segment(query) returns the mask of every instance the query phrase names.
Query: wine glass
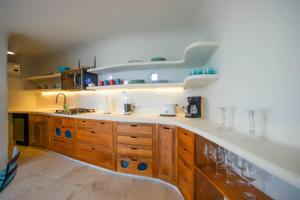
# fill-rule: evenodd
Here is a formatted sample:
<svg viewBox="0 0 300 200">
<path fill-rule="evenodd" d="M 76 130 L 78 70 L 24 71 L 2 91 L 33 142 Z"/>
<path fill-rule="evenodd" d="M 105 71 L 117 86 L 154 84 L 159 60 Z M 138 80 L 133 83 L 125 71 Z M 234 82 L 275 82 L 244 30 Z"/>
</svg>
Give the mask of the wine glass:
<svg viewBox="0 0 300 200">
<path fill-rule="evenodd" d="M 249 191 L 247 192 L 243 192 L 243 197 L 247 200 L 256 200 L 256 196 L 251 192 L 250 193 L 251 186 L 253 181 L 255 181 L 256 175 L 256 170 L 255 166 L 250 163 L 246 161 L 245 162 L 245 168 L 242 172 L 242 176 L 245 178 L 248 183 Z"/>
<path fill-rule="evenodd" d="M 245 164 L 245 160 L 238 156 L 237 157 L 235 161 L 235 165 L 240 171 L 241 176 L 242 174 L 242 173 L 246 168 Z M 242 179 L 239 179 L 235 181 L 237 182 L 239 186 L 246 186 L 248 185 L 246 181 Z"/>
<path fill-rule="evenodd" d="M 221 114 L 221 119 L 219 128 L 220 130 L 225 129 L 226 125 L 226 107 L 219 107 Z"/>
<path fill-rule="evenodd" d="M 231 151 L 230 153 L 227 149 L 225 152 L 225 158 L 224 167 L 226 170 L 226 179 L 224 183 L 227 186 L 233 186 L 234 184 L 234 182 L 233 181 L 229 179 L 229 175 L 230 177 L 229 172 L 231 171 L 232 167 L 232 165 L 233 161 L 231 155 Z"/>
<path fill-rule="evenodd" d="M 246 110 L 246 109 L 244 110 L 248 113 L 249 119 L 249 134 L 250 136 L 254 136 L 256 131 L 255 128 L 255 110 Z"/>
<path fill-rule="evenodd" d="M 218 177 L 222 176 L 222 175 L 219 171 L 220 164 L 221 165 L 224 161 L 224 151 L 222 147 L 218 146 L 216 150 L 216 169 L 215 176 Z"/>
<path fill-rule="evenodd" d="M 210 170 L 210 164 L 209 166 L 210 160 L 210 159 L 212 152 L 209 147 L 209 144 L 206 143 L 203 150 L 203 154 L 206 159 L 206 163 L 205 170 Z"/>
</svg>

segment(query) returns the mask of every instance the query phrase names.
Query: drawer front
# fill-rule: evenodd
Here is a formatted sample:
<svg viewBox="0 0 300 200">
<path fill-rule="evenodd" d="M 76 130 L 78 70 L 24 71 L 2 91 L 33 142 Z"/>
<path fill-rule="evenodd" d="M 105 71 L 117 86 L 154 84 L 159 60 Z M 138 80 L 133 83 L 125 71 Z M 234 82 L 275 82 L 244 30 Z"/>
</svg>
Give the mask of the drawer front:
<svg viewBox="0 0 300 200">
<path fill-rule="evenodd" d="M 124 136 L 120 135 L 122 136 L 117 136 L 117 143 L 122 144 L 136 145 L 141 146 L 152 146 L 152 137 L 147 137 L 135 136 L 131 135 L 133 136 Z"/>
<path fill-rule="evenodd" d="M 94 121 L 94 130 L 98 130 L 96 131 L 106 134 L 112 134 L 113 132 L 113 127 L 112 122 L 104 121 Z"/>
<path fill-rule="evenodd" d="M 186 200 L 193 200 L 193 184 L 186 179 L 185 177 L 181 176 L 179 176 L 178 179 L 178 186 L 182 194 Z"/>
<path fill-rule="evenodd" d="M 77 119 L 75 122 L 75 124 L 77 129 L 93 129 L 93 121 L 91 120 L 81 119 Z"/>
<path fill-rule="evenodd" d="M 56 127 L 61 127 L 63 123 L 63 122 L 62 118 L 56 117 L 52 118 L 51 117 L 52 125 Z"/>
<path fill-rule="evenodd" d="M 74 147 L 72 143 L 69 143 L 63 140 L 55 138 L 56 137 L 53 137 L 52 144 L 51 146 L 52 150 L 58 153 L 74 158 L 75 156 Z"/>
<path fill-rule="evenodd" d="M 29 115 L 29 120 L 30 122 L 43 123 L 45 122 L 45 116 L 37 115 Z"/>
<path fill-rule="evenodd" d="M 81 143 L 85 143 L 101 145 L 104 148 L 108 148 L 106 149 L 112 150 L 113 144 L 113 136 L 110 134 L 104 134 L 101 132 L 90 130 L 78 129 L 76 133 L 77 141 Z"/>
<path fill-rule="evenodd" d="M 77 146 L 77 151 L 76 156 L 77 154 L 77 159 L 93 164 L 97 165 L 111 169 L 113 168 L 113 155 L 112 151 L 108 151 L 104 149 L 103 148 L 103 147 L 99 145 L 80 143 L 78 143 Z"/>
<path fill-rule="evenodd" d="M 179 129 L 179 143 L 182 143 L 183 144 L 192 151 L 194 144 L 194 134 L 189 132 L 189 131 L 183 129 Z"/>
<path fill-rule="evenodd" d="M 152 159 L 141 158 L 137 157 L 125 156 L 119 156 L 117 160 L 117 171 L 127 173 L 140 175 L 153 177 L 152 176 L 153 168 L 152 163 Z"/>
<path fill-rule="evenodd" d="M 65 127 L 72 127 L 73 129 L 74 125 L 74 119 L 70 118 L 63 118 L 62 121 L 62 126 Z"/>
<path fill-rule="evenodd" d="M 191 166 L 193 166 L 193 153 L 191 152 L 190 151 L 186 146 L 179 144 L 178 147 L 178 151 L 179 157 L 183 159 L 185 161 Z"/>
<path fill-rule="evenodd" d="M 182 175 L 181 176 L 185 177 L 188 182 L 192 183 L 193 179 L 193 172 L 191 167 L 183 160 L 179 158 L 178 161 L 178 173 Z"/>
<path fill-rule="evenodd" d="M 152 135 L 153 128 L 152 125 L 148 125 L 132 124 L 118 124 L 117 127 L 117 131 L 118 135 Z"/>
<path fill-rule="evenodd" d="M 144 147 L 143 148 L 132 145 L 126 145 L 118 144 L 117 147 L 117 152 L 118 154 L 134 156 L 139 157 L 143 157 L 152 158 L 152 148 L 148 148 Z"/>
</svg>

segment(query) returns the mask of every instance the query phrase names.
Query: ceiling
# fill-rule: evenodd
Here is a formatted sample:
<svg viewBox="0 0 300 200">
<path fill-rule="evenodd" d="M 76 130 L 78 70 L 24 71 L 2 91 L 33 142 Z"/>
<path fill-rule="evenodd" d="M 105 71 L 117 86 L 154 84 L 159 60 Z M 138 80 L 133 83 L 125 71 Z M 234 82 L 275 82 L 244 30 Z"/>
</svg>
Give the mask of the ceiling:
<svg viewBox="0 0 300 200">
<path fill-rule="evenodd" d="M 196 23 L 199 5 L 199 0 L 25 0 L 0 0 L 0 28 L 10 33 L 9 42 L 9 50 L 18 52 L 19 54 L 31 56 L 44 54 L 55 51 L 75 45 L 102 39 L 118 34 L 137 32 L 145 32 L 180 29 L 194 26 Z"/>
</svg>

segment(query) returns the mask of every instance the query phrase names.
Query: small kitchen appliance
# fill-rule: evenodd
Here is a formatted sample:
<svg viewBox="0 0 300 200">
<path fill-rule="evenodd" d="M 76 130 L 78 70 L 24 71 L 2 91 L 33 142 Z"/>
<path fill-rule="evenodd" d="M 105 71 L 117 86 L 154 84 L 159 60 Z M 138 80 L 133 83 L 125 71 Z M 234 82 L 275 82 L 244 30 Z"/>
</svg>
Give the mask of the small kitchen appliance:
<svg viewBox="0 0 300 200">
<path fill-rule="evenodd" d="M 187 97 L 188 103 L 186 110 L 186 114 L 185 117 L 188 118 L 197 118 L 204 117 L 204 98 L 200 96 L 193 96 L 191 97 Z"/>
<path fill-rule="evenodd" d="M 86 89 L 86 87 L 90 84 L 95 84 L 95 86 L 98 82 L 98 76 L 97 74 L 89 73 L 86 68 L 80 68 L 78 69 L 68 70 L 61 73 L 61 86 L 63 90 L 81 90 Z"/>
<path fill-rule="evenodd" d="M 160 116 L 176 116 L 176 104 L 162 104 L 160 107 Z"/>
<path fill-rule="evenodd" d="M 124 105 L 124 115 L 131 115 L 133 111 L 134 107 L 133 104 L 131 104 L 127 102 L 125 102 Z"/>
</svg>

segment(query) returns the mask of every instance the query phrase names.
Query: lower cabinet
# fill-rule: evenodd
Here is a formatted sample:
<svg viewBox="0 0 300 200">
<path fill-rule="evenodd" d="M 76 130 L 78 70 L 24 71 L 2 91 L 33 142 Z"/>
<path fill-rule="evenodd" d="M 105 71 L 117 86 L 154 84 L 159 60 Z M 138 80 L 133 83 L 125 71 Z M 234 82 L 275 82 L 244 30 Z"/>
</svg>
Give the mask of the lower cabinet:
<svg viewBox="0 0 300 200">
<path fill-rule="evenodd" d="M 151 177 L 153 173 L 153 169 L 152 160 L 153 159 L 137 157 L 123 156 L 118 156 L 117 161 L 117 171 L 127 173 L 145 176 L 149 176 Z"/>
<path fill-rule="evenodd" d="M 48 133 L 47 129 L 46 120 L 47 117 L 40 115 L 29 115 L 29 137 L 30 145 L 33 145 L 41 147 L 48 148 Z"/>
<path fill-rule="evenodd" d="M 115 168 L 114 165 L 113 137 L 113 131 L 112 122 L 107 121 L 103 121 L 87 120 L 79 119 L 75 121 L 77 143 L 76 154 L 76 158 L 83 161 L 113 170 Z"/>
<path fill-rule="evenodd" d="M 77 159 L 93 164 L 107 168 L 112 169 L 113 164 L 113 160 L 112 151 L 103 149 L 100 145 L 91 144 L 83 143 L 78 143 L 77 146 L 77 152 L 76 150 Z"/>
<path fill-rule="evenodd" d="M 53 117 L 49 119 L 50 138 L 51 138 L 50 148 L 54 151 L 61 154 L 74 158 L 75 158 L 75 141 L 74 120 L 69 118 Z"/>
<path fill-rule="evenodd" d="M 175 138 L 176 140 L 175 133 L 175 128 L 170 126 L 166 126 L 160 125 L 158 126 L 157 137 L 157 153 L 158 157 L 157 162 L 158 178 L 170 183 L 175 183 Z"/>
</svg>

